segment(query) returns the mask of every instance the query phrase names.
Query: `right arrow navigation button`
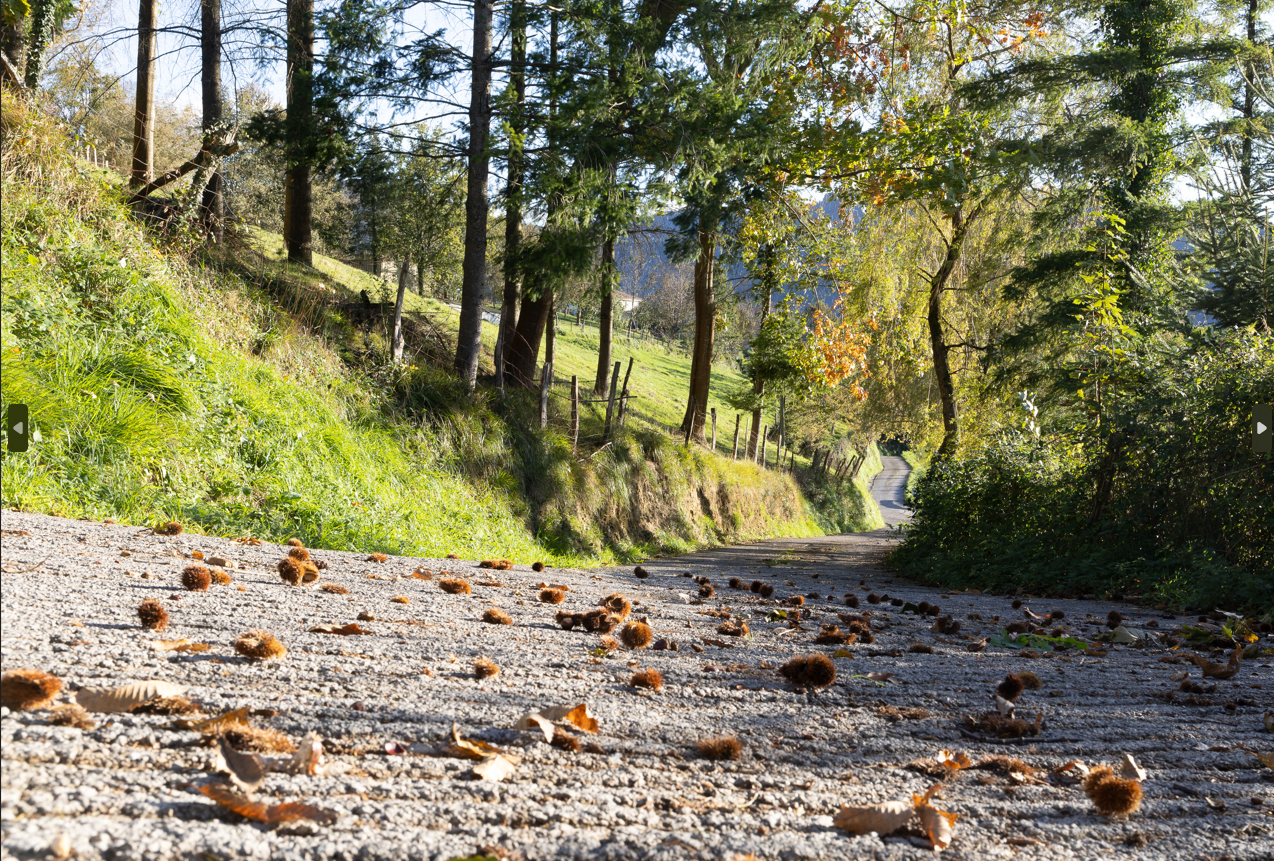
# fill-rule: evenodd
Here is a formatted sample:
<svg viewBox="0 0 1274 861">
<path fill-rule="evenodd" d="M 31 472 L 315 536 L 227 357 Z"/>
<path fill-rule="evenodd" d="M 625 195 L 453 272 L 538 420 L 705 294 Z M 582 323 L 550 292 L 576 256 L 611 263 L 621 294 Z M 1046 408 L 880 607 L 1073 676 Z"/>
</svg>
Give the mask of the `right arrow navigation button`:
<svg viewBox="0 0 1274 861">
<path fill-rule="evenodd" d="M 1253 450 L 1257 453 L 1270 453 L 1274 442 L 1274 435 L 1271 431 L 1271 427 L 1274 423 L 1274 405 L 1268 404 L 1256 404 L 1253 408 Z"/>
</svg>

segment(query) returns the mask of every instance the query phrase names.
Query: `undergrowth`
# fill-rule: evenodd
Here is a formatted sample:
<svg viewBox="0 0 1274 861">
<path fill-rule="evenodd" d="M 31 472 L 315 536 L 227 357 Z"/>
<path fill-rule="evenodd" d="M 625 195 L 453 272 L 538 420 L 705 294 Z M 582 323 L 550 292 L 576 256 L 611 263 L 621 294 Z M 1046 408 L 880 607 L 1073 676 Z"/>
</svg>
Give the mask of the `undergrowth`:
<svg viewBox="0 0 1274 861">
<path fill-rule="evenodd" d="M 143 524 L 172 519 L 209 533 L 279 539 L 296 535 L 310 546 L 438 556 L 448 553 L 579 564 L 765 536 L 818 534 L 792 478 L 678 445 L 659 429 L 633 422 L 604 449 L 573 452 L 557 421 L 540 431 L 530 396 L 463 393 L 452 375 L 423 360 L 397 368 L 385 358 L 383 340 L 354 325 L 334 302 L 322 275 L 255 258 L 233 242 L 209 259 L 171 238 L 154 238 L 127 213 L 119 190 L 70 156 L 57 124 L 4 92 L 0 237 L 3 270 L 1 402 L 28 404 L 33 434 L 29 453 L 3 455 L 3 503 L 6 507 Z"/>
<path fill-rule="evenodd" d="M 1099 435 L 1045 434 L 1040 438 L 1012 429 L 977 450 L 930 467 L 916 488 L 916 512 L 905 542 L 890 557 L 900 572 L 950 588 L 1021 589 L 1059 595 L 1137 596 L 1176 607 L 1274 611 L 1274 459 L 1252 451 L 1251 404 L 1274 401 L 1274 338 L 1268 330 L 1198 330 L 1192 342 L 1148 368 L 1140 385 L 1106 396 Z"/>
</svg>

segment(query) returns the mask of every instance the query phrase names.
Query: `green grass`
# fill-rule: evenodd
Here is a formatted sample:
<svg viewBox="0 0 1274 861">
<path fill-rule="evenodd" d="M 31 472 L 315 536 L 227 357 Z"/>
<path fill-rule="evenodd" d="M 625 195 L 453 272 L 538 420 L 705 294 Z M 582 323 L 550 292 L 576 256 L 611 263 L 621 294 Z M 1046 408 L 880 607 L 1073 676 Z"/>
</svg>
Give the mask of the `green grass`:
<svg viewBox="0 0 1274 861">
<path fill-rule="evenodd" d="M 449 373 L 424 361 L 397 368 L 386 360 L 383 332 L 354 328 L 333 305 L 377 284 L 368 274 L 320 256 L 314 270 L 298 269 L 250 249 L 262 236 L 227 242 L 216 259 L 203 259 L 150 236 L 125 210 L 116 183 L 71 158 L 54 123 L 4 94 L 0 262 L 3 266 L 1 402 L 29 404 L 35 437 L 30 452 L 3 454 L 3 504 L 7 507 L 144 524 L 175 518 L 197 532 L 279 539 L 297 534 L 311 546 L 427 555 L 504 556 L 520 561 L 585 564 L 713 543 L 820 532 L 791 477 L 678 444 L 665 428 L 679 420 L 689 359 L 643 344 L 630 386 L 639 397 L 626 430 L 601 450 L 586 441 L 576 453 L 564 435 L 563 399 L 555 398 L 550 428 L 538 429 L 533 399 L 523 393 L 465 395 Z M 559 335 L 558 379 L 588 372 L 589 335 Z M 454 311 L 411 294 L 409 308 L 454 338 Z M 596 409 L 585 418 L 586 435 L 601 424 Z"/>
<path fill-rule="evenodd" d="M 612 344 L 612 361 L 621 361 L 620 386 L 630 358 L 634 360 L 629 384 L 631 416 L 672 433 L 680 426 L 686 408 L 691 358 L 687 352 L 632 338 L 617 330 Z M 578 326 L 571 319 L 560 317 L 555 345 L 554 383 L 555 397 L 566 397 L 572 375 L 578 376 L 582 399 L 593 399 L 592 389 L 597 370 L 597 352 L 600 339 L 598 326 L 588 323 Z M 344 301 L 356 301 L 360 290 L 366 290 L 374 301 L 393 301 L 395 287 L 363 270 L 322 255 L 314 255 L 314 268 L 327 277 L 326 285 Z M 723 396 L 745 384 L 745 379 L 733 362 L 716 362 L 713 367 L 708 405 L 718 413 L 717 451 L 728 454 L 732 448 L 735 412 L 726 405 Z M 453 338 L 458 330 L 458 312 L 445 303 L 409 290 L 404 297 L 404 314 L 422 315 Z M 284 266 L 285 248 L 280 235 L 250 227 L 252 244 L 269 260 Z M 484 321 L 482 325 L 483 351 L 482 373 L 491 373 L 498 326 Z M 589 403 L 583 407 L 601 431 L 606 403 Z M 740 436 L 746 438 L 749 423 L 745 414 L 740 425 Z"/>
</svg>

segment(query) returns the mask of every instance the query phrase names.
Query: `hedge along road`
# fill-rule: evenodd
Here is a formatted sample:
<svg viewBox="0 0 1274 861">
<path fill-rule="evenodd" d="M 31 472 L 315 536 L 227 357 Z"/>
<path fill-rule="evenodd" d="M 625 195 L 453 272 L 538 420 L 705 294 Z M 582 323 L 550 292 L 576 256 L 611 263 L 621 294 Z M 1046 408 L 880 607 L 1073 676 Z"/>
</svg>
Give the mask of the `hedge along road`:
<svg viewBox="0 0 1274 861">
<path fill-rule="evenodd" d="M 942 783 L 935 805 L 959 815 L 947 853 L 958 858 L 1269 859 L 1273 773 L 1254 756 L 1274 748 L 1262 725 L 1272 686 L 1269 656 L 1248 661 L 1228 680 L 1211 680 L 1155 637 L 1193 621 L 1123 603 L 1028 598 L 1016 609 L 1008 597 L 945 592 L 901 581 L 880 566 L 897 536 L 888 532 L 757 543 L 648 562 L 643 580 L 630 569 L 488 571 L 471 561 L 391 557 L 379 563 L 360 553 L 314 550 L 334 591 L 287 586 L 274 569 L 286 548 L 191 535 L 159 537 L 146 528 L 3 513 L 3 667 L 48 670 L 72 688 L 158 679 L 178 684 L 209 714 L 251 708 L 250 722 L 299 742 L 308 731 L 320 733 L 326 753 L 319 774 L 268 774 L 256 794 L 265 803 L 303 801 L 332 812 L 336 820 L 267 826 L 244 820 L 199 792 L 216 768 L 209 740 L 162 715 L 96 715 L 92 730 L 50 725 L 48 710 L 3 711 L 3 858 L 41 857 L 68 846 L 80 859 L 269 858 L 451 859 L 477 853 L 531 859 L 919 858 L 932 855 L 923 835 L 852 835 L 832 824 L 840 806 L 906 798 Z M 1089 643 L 1113 609 L 1150 635 L 1144 645 L 1109 645 L 1098 658 L 1073 649 L 1032 658 L 1018 648 L 967 649 L 1011 622 L 1029 622 L 1028 610 Z M 619 590 L 670 648 L 606 651 L 597 635 L 557 627 L 555 611 L 584 612 Z M 1140 808 L 1128 817 L 1104 817 L 1060 768 L 1072 760 L 1116 764 L 1128 752 L 1147 771 Z M 995 710 L 991 694 L 1009 672 L 1033 671 L 1041 683 L 1018 698 L 1017 715 L 1041 726 L 1036 736 L 992 739 L 966 725 Z M 597 734 L 566 726 L 582 749 L 561 749 L 513 726 L 528 710 L 582 704 L 599 720 Z M 446 755 L 453 724 L 464 738 L 483 740 L 522 758 L 503 783 L 473 778 L 471 761 Z M 788 683 L 777 670 L 793 656 L 834 656 L 836 682 L 814 693 Z M 183 592 L 179 575 L 194 552 L 227 557 L 233 582 L 202 592 Z M 874 643 L 816 644 L 821 625 L 869 610 Z M 241 632 L 266 627 L 289 649 L 281 660 L 251 663 L 231 647 Z M 145 597 L 159 599 L 172 617 L 162 634 L 140 628 L 136 608 Z M 892 604 L 933 602 L 962 626 L 955 633 L 934 633 L 933 621 Z M 721 735 L 740 740 L 737 760 L 705 760 L 695 743 Z M 663 674 L 660 692 L 631 688 L 630 676 L 648 667 Z M 209 645 L 203 652 L 158 651 L 155 642 L 184 638 Z M 444 571 L 469 581 L 472 594 L 448 594 L 438 587 Z M 730 577 L 774 587 L 771 599 L 729 588 Z M 370 635 L 338 636 L 309 629 L 357 621 Z M 541 582 L 569 586 L 560 606 L 539 601 Z M 941 750 L 968 755 L 970 767 L 951 771 L 936 761 Z M 499 675 L 478 680 L 472 667 L 479 656 L 499 664 Z M 725 618 L 748 625 L 746 637 L 719 633 Z M 479 621 L 492 606 L 509 614 L 509 625 Z M 1201 686 L 1199 694 L 1178 691 L 1180 672 Z M 709 592 L 686 574 L 710 578 Z"/>
</svg>

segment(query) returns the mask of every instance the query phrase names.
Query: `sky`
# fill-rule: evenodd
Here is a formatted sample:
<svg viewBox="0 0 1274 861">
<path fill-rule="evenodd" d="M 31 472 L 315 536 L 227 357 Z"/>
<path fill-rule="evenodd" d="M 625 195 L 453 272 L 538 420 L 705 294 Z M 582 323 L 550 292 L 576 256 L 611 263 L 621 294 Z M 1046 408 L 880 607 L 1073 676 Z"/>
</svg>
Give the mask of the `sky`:
<svg viewBox="0 0 1274 861">
<path fill-rule="evenodd" d="M 231 92 L 251 86 L 262 89 L 279 105 L 285 104 L 285 61 L 281 47 L 261 45 L 248 28 L 283 28 L 286 0 L 222 0 L 223 26 L 231 31 L 224 36 L 223 87 Z M 158 64 L 156 92 L 158 103 L 201 109 L 199 33 L 200 24 L 198 0 L 177 3 L 161 3 L 159 14 L 160 27 L 180 32 L 161 32 L 158 38 Z M 86 0 L 79 22 L 67 35 L 68 40 L 101 40 L 98 67 L 117 76 L 129 91 L 136 85 L 137 3 L 123 0 Z M 416 2 L 403 12 L 403 25 L 408 31 L 445 30 L 451 43 L 468 55 L 472 50 L 472 7 L 470 3 Z M 464 80 L 457 80 L 452 91 L 441 95 L 467 105 L 468 95 Z M 419 120 L 435 118 L 447 108 L 424 106 L 410 119 Z M 494 35 L 498 47 L 502 35 L 498 18 Z M 381 106 L 381 119 L 389 119 L 389 106 Z M 492 92 L 504 86 L 497 73 Z"/>
</svg>

